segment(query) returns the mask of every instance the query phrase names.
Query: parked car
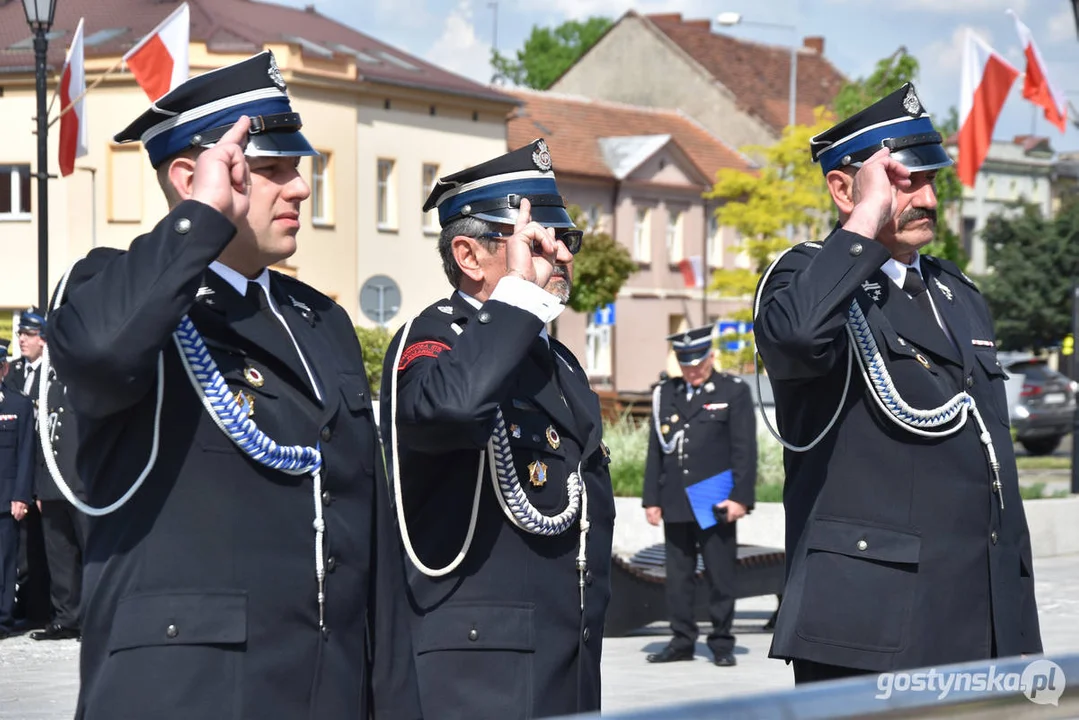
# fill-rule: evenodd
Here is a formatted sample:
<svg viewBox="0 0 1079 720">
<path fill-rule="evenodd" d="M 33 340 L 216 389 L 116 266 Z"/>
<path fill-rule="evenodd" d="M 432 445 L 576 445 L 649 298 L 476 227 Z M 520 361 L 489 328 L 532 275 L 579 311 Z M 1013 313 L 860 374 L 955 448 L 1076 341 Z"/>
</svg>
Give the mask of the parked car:
<svg viewBox="0 0 1079 720">
<path fill-rule="evenodd" d="M 1009 392 L 1009 414 L 1016 438 L 1030 455 L 1043 455 L 1051 453 L 1058 447 L 1062 438 L 1072 432 L 1076 407 L 1076 394 L 1079 384 L 1049 367 L 1045 360 L 1028 354 L 1002 352 L 997 355 L 1009 376 L 1016 391 Z"/>
</svg>

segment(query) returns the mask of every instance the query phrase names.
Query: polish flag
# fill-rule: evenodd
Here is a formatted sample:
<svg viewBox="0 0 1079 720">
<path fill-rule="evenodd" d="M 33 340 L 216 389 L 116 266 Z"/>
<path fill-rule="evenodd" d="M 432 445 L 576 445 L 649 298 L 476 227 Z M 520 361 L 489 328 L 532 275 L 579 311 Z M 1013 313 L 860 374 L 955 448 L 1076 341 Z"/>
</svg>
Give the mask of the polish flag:
<svg viewBox="0 0 1079 720">
<path fill-rule="evenodd" d="M 1045 118 L 1063 133 L 1066 131 L 1066 120 L 1067 110 L 1065 97 L 1049 80 L 1045 64 L 1035 44 L 1030 30 L 1013 11 L 1008 10 L 1014 19 L 1027 62 L 1023 91 L 1023 97 L 1034 104 L 1043 108 Z"/>
<path fill-rule="evenodd" d="M 1019 71 L 969 29 L 963 59 L 959 120 L 958 146 L 959 152 L 957 173 L 961 182 L 968 187 L 974 187 L 976 176 L 988 153 L 991 144 L 994 127 Z"/>
<path fill-rule="evenodd" d="M 189 69 L 188 53 L 190 32 L 190 15 L 187 3 L 183 3 L 159 25 L 123 56 L 123 60 L 152 102 L 156 101 L 177 86 L 188 79 Z"/>
<path fill-rule="evenodd" d="M 699 288 L 704 287 L 703 262 L 701 256 L 691 256 L 680 261 L 679 266 L 684 282 L 686 288 Z"/>
<path fill-rule="evenodd" d="M 73 173 L 76 158 L 88 154 L 87 129 L 85 118 L 85 102 L 83 96 L 86 89 L 84 59 L 83 34 L 84 19 L 81 18 L 75 32 L 62 73 L 59 88 L 61 108 L 65 109 L 74 102 L 74 106 L 60 117 L 59 152 L 59 163 L 61 175 L 65 177 Z"/>
</svg>

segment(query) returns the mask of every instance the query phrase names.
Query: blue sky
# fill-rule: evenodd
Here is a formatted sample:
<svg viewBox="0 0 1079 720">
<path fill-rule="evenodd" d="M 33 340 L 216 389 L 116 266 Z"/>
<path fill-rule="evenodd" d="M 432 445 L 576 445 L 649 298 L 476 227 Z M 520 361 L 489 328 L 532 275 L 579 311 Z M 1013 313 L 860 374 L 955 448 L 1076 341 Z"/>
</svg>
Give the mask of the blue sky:
<svg viewBox="0 0 1079 720">
<path fill-rule="evenodd" d="M 1012 8 L 1031 30 L 1049 69 L 1050 77 L 1077 107 L 1079 100 L 1079 42 L 1069 0 L 765 0 L 497 0 L 497 48 L 506 55 L 520 48 L 534 25 L 553 26 L 566 20 L 598 15 L 616 18 L 631 8 L 640 12 L 679 12 L 691 19 L 713 18 L 722 11 L 742 12 L 744 20 L 797 26 L 798 36 L 824 35 L 826 56 L 848 77 L 862 77 L 871 72 L 877 61 L 903 45 L 918 58 L 922 69 L 916 87 L 927 109 L 942 116 L 950 106 L 958 106 L 962 41 L 966 28 L 971 28 L 1023 72 L 1025 65 L 1014 24 L 1005 11 Z M 490 0 L 273 0 L 299 7 L 313 3 L 321 13 L 417 56 L 483 83 L 490 80 L 489 54 L 495 37 L 495 11 Z M 1079 151 L 1079 130 L 1070 125 L 1065 135 L 1049 124 L 1031 104 L 1021 98 L 1022 78 L 1018 79 L 993 135 L 999 140 L 1033 132 L 1048 136 L 1056 151 Z M 788 28 L 742 26 L 716 29 L 738 37 L 787 46 L 796 35 Z"/>
</svg>

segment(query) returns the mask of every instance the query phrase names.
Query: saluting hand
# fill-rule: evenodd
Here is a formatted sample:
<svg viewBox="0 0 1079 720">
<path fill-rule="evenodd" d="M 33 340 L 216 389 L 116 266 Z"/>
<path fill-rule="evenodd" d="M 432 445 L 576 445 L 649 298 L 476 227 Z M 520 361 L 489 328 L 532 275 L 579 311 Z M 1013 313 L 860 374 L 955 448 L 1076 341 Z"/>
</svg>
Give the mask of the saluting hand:
<svg viewBox="0 0 1079 720">
<path fill-rule="evenodd" d="M 243 115 L 214 146 L 200 153 L 196 162 L 193 179 L 192 198 L 216 209 L 236 225 L 245 218 L 249 208 L 250 174 L 244 151 L 251 119 Z"/>
<path fill-rule="evenodd" d="M 897 205 L 896 188 L 905 189 L 911 187 L 910 170 L 890 156 L 890 151 L 886 148 L 881 148 L 865 162 L 854 176 L 852 191 L 854 208 L 844 228 L 870 238 L 874 238 L 894 216 Z"/>
<path fill-rule="evenodd" d="M 508 274 L 514 274 L 542 288 L 547 284 L 553 271 L 557 249 L 555 236 L 553 230 L 531 221 L 530 210 L 530 202 L 526 199 L 522 199 L 513 234 L 506 242 L 506 261 Z M 533 244 L 537 244 L 541 251 L 541 256 L 533 256 Z"/>
</svg>

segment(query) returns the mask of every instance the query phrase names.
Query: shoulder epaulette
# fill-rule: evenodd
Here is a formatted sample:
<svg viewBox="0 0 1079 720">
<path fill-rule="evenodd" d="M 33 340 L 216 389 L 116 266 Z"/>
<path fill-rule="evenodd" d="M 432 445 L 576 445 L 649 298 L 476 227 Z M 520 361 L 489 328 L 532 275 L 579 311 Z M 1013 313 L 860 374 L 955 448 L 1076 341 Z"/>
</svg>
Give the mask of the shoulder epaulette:
<svg viewBox="0 0 1079 720">
<path fill-rule="evenodd" d="M 959 279 L 976 291 L 980 293 L 980 290 L 973 280 L 969 277 L 952 261 L 934 256 L 922 256 L 922 260 L 935 264 L 945 272 Z"/>
</svg>

